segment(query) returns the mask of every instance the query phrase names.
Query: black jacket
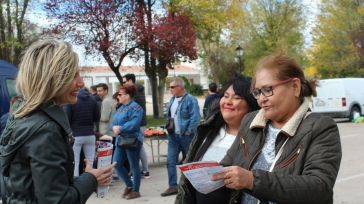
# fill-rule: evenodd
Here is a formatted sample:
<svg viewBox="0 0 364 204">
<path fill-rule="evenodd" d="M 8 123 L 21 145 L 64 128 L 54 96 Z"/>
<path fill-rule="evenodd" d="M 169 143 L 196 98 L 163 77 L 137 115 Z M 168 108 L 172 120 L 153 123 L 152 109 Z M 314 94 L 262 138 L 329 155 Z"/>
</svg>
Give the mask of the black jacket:
<svg viewBox="0 0 364 204">
<path fill-rule="evenodd" d="M 206 120 L 207 117 L 209 108 L 212 104 L 214 100 L 216 100 L 220 99 L 219 95 L 216 93 L 212 93 L 214 94 L 210 94 L 206 97 L 203 108 L 203 116 Z"/>
<path fill-rule="evenodd" d="M 220 129 L 225 123 L 221 113 L 218 101 L 213 104 L 208 114 L 207 119 L 200 124 L 197 128 L 197 133 L 194 137 L 189 148 L 186 158 L 184 162 L 189 163 L 189 162 L 200 161 L 203 156 L 218 134 Z M 227 203 L 230 196 L 230 190 L 224 187 L 216 190 L 210 193 L 205 195 L 200 193 L 195 190 L 186 177 L 182 174 L 180 179 L 178 193 L 175 203 L 178 204 L 193 204 L 199 202 L 199 203 L 218 204 L 222 204 Z"/>
<path fill-rule="evenodd" d="M 143 108 L 144 112 L 142 120 L 140 125 L 142 126 L 146 126 L 147 125 L 146 114 L 146 102 L 145 91 L 144 87 L 140 84 L 135 84 L 137 90 L 135 95 L 134 98 L 135 102 L 136 102 Z"/>
<path fill-rule="evenodd" d="M 73 138 L 66 115 L 61 108 L 53 102 L 50 102 L 45 104 L 39 109 L 23 118 L 15 119 L 11 116 L 0 142 L 0 153 L 1 171 L 4 176 L 6 192 L 6 199 L 7 203 L 15 203 L 20 204 L 31 203 L 48 204 L 53 203 L 76 204 L 85 203 L 89 196 L 96 190 L 97 184 L 96 178 L 91 174 L 85 173 L 73 181 L 73 161 L 74 157 L 71 145 Z"/>
<path fill-rule="evenodd" d="M 89 94 L 83 89 L 81 89 L 77 97 L 77 104 L 69 104 L 64 106 L 64 109 L 67 114 L 69 121 L 74 137 L 81 136 L 87 136 L 94 135 L 95 123 L 98 123 L 100 119 L 100 111 L 98 107 L 97 103 L 93 96 Z"/>
</svg>

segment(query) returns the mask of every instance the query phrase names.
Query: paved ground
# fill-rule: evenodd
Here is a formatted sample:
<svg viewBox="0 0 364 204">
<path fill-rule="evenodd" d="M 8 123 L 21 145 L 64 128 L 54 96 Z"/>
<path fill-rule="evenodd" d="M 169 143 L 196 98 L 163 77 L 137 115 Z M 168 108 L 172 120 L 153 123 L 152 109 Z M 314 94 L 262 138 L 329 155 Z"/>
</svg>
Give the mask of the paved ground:
<svg viewBox="0 0 364 204">
<path fill-rule="evenodd" d="M 340 171 L 334 190 L 334 204 L 356 204 L 363 203 L 364 197 L 364 164 L 363 160 L 364 156 L 363 148 L 364 140 L 364 124 L 342 123 L 338 123 L 339 128 L 341 135 L 343 154 Z M 143 179 L 141 185 L 141 190 L 140 190 L 142 197 L 134 200 L 129 201 L 121 198 L 121 193 L 124 188 L 120 181 L 110 188 L 110 191 L 106 198 L 97 198 L 94 194 L 86 204 L 105 204 L 134 203 L 173 203 L 176 196 L 165 197 L 161 197 L 160 194 L 167 186 L 168 179 L 165 164 L 166 159 L 162 156 L 161 160 L 161 164 L 155 164 L 150 166 L 152 178 L 150 179 Z M 161 153 L 166 154 L 166 143 L 161 143 Z M 150 158 L 149 162 L 152 163 L 150 149 L 150 147 L 146 147 L 147 152 L 149 152 Z M 156 149 L 156 144 L 154 144 L 154 148 Z"/>
</svg>

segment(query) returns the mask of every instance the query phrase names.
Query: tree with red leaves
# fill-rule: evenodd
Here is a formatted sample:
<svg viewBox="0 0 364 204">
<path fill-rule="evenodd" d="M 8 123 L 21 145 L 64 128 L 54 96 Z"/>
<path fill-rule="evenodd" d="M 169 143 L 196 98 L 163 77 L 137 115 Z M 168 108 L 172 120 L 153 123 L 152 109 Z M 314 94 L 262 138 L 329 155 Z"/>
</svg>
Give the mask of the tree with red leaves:
<svg viewBox="0 0 364 204">
<path fill-rule="evenodd" d="M 135 32 L 133 32 L 133 19 L 130 1 L 126 0 L 48 0 L 45 7 L 49 17 L 56 19 L 50 33 L 61 34 L 69 38 L 76 44 L 83 46 L 86 50 L 86 54 L 98 56 L 100 53 L 121 83 L 122 79 L 119 69 L 124 58 L 129 54 L 134 52 L 138 45 L 136 43 Z"/>
<path fill-rule="evenodd" d="M 159 16 L 154 13 L 152 8 L 153 4 L 151 0 L 145 1 L 136 1 L 136 23 L 135 25 L 137 38 L 137 42 L 144 53 L 145 67 L 145 71 L 151 83 L 153 100 L 153 117 L 163 117 L 163 113 L 162 109 L 163 105 L 163 101 L 164 89 L 168 72 L 168 68 L 173 68 L 172 64 L 182 58 L 189 60 L 197 59 L 196 40 L 195 32 L 188 16 L 184 16 L 177 13 L 168 13 L 164 16 Z"/>
<path fill-rule="evenodd" d="M 172 68 L 172 64 L 181 58 L 192 60 L 197 58 L 197 54 L 195 46 L 196 38 L 192 25 L 188 17 L 174 13 L 162 12 L 162 7 L 157 7 L 158 13 L 151 8 L 156 4 L 150 0 L 52 0 L 48 0 L 46 6 L 49 17 L 56 18 L 56 22 L 52 29 L 52 33 L 60 33 L 71 39 L 74 43 L 85 46 L 86 54 L 101 54 L 117 77 L 121 83 L 122 79 L 119 69 L 124 58 L 128 55 L 138 58 L 144 58 L 145 64 L 145 72 L 149 79 L 152 88 L 153 110 L 153 116 L 158 117 L 163 116 L 163 97 L 166 78 L 168 74 L 168 67 Z M 135 52 L 138 47 L 143 53 L 139 55 Z"/>
</svg>

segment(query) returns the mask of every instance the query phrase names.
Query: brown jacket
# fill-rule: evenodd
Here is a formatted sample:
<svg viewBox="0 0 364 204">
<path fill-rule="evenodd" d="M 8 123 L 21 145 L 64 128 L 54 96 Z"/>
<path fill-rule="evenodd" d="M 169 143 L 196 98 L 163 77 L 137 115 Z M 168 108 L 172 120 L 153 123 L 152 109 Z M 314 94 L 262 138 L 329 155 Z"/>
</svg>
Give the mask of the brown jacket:
<svg viewBox="0 0 364 204">
<path fill-rule="evenodd" d="M 254 180 L 254 187 L 252 191 L 245 191 L 257 198 L 263 203 L 266 201 L 272 201 L 278 203 L 333 203 L 333 188 L 338 172 L 342 155 L 341 150 L 340 135 L 336 124 L 331 118 L 315 113 L 309 112 L 308 103 L 306 99 L 304 102 L 288 122 L 282 127 L 281 131 L 278 135 L 276 143 L 276 155 L 286 138 L 288 139 L 281 156 L 278 160 L 272 172 L 260 170 L 253 170 Z M 247 114 L 243 120 L 241 126 L 238 136 L 224 158 L 221 162 L 225 166 L 237 165 L 250 170 L 254 162 L 261 151 L 265 143 L 265 134 L 268 121 L 264 117 L 264 110 Z M 230 199 L 230 203 L 240 203 L 242 191 L 237 190 L 232 193 Z"/>
</svg>

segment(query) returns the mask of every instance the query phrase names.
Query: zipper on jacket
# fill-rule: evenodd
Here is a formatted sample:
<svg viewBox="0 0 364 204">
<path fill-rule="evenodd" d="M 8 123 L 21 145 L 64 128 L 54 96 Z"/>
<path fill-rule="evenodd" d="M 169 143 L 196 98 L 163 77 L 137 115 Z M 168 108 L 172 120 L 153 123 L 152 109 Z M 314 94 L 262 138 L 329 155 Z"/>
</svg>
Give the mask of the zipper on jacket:
<svg viewBox="0 0 364 204">
<path fill-rule="evenodd" d="M 263 148 L 265 143 L 265 138 L 266 140 L 265 135 L 265 129 L 263 129 L 263 141 L 261 145 L 258 149 L 258 150 L 254 155 L 250 161 L 248 166 L 248 170 L 251 170 L 251 167 L 253 163 L 256 158 L 261 152 Z"/>
<path fill-rule="evenodd" d="M 243 137 L 241 137 L 241 143 L 243 147 L 243 152 L 244 150 L 243 154 L 245 159 L 248 159 L 248 151 L 247 146 Z"/>
<path fill-rule="evenodd" d="M 277 166 L 280 168 L 282 168 L 286 167 L 294 161 L 296 160 L 296 159 L 299 155 L 304 145 L 302 144 L 300 144 L 299 147 L 294 150 L 292 154 L 287 157 L 288 158 L 278 164 Z"/>
</svg>

